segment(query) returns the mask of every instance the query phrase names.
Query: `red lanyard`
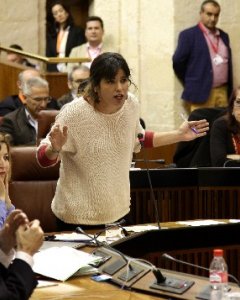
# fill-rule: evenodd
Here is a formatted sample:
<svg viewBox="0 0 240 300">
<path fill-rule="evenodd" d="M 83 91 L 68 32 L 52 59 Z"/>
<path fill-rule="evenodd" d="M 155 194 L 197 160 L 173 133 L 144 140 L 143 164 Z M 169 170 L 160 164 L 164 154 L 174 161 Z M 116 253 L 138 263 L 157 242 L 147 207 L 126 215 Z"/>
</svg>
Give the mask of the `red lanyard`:
<svg viewBox="0 0 240 300">
<path fill-rule="evenodd" d="M 233 135 L 232 133 L 232 138 L 233 144 L 235 151 L 236 154 L 240 154 L 240 141 L 238 135 Z"/>
<path fill-rule="evenodd" d="M 219 36 L 216 36 L 217 40 L 217 42 L 215 45 L 209 37 L 208 33 L 204 27 L 203 27 L 202 23 L 199 23 L 198 25 L 200 29 L 203 33 L 209 42 L 211 46 L 211 47 L 215 54 L 219 53 L 218 52 L 219 40 Z"/>
</svg>

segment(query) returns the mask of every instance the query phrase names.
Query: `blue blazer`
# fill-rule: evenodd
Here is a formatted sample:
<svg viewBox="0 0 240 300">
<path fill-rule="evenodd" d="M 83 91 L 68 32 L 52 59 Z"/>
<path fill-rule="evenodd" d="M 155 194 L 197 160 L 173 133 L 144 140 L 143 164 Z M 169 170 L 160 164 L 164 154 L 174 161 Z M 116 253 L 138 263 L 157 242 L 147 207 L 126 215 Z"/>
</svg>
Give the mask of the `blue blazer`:
<svg viewBox="0 0 240 300">
<path fill-rule="evenodd" d="M 211 59 L 207 43 L 203 33 L 198 25 L 185 30 L 180 33 L 177 48 L 173 56 L 173 68 L 177 76 L 183 84 L 184 88 L 182 95 L 182 99 L 194 103 L 204 103 L 208 98 L 212 88 L 213 74 Z M 226 33 L 219 29 L 221 38 L 228 49 L 229 60 L 228 61 L 228 96 L 232 93 L 233 84 L 232 67 L 232 59 L 229 38 Z"/>
</svg>

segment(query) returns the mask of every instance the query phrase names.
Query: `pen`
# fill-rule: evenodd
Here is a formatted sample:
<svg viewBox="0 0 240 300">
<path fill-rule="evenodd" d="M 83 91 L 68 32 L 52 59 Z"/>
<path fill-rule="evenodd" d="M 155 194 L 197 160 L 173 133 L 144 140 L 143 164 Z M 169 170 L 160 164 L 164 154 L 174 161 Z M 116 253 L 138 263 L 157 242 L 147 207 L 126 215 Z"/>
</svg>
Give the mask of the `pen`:
<svg viewBox="0 0 240 300">
<path fill-rule="evenodd" d="M 196 130 L 196 128 L 195 127 L 191 127 L 189 124 L 190 129 L 196 134 L 200 133 Z M 188 122 L 188 121 L 184 114 L 182 113 L 180 113 L 180 115 L 183 120 Z"/>
</svg>

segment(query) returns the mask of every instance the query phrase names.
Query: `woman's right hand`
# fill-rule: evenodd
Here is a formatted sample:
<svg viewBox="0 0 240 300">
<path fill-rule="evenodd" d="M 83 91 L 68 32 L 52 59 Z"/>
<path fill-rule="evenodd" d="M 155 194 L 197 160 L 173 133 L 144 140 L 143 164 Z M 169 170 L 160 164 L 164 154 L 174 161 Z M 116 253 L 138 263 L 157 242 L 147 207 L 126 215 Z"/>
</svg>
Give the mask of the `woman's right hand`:
<svg viewBox="0 0 240 300">
<path fill-rule="evenodd" d="M 52 152 L 56 152 L 56 153 L 60 152 L 64 144 L 66 143 L 67 139 L 67 126 L 63 126 L 62 130 L 59 124 L 55 124 L 51 129 L 49 135 L 49 139 L 51 143 L 52 150 L 55 150 Z"/>
</svg>

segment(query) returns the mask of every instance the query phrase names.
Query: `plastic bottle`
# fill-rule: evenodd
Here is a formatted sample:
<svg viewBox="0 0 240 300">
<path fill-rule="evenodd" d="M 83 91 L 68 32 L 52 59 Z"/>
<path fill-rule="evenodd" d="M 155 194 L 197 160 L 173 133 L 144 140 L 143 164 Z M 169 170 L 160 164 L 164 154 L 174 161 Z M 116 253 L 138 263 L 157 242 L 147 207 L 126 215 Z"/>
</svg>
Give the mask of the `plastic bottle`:
<svg viewBox="0 0 240 300">
<path fill-rule="evenodd" d="M 227 293 L 228 289 L 228 268 L 224 258 L 223 257 L 223 250 L 221 249 L 214 249 L 213 254 L 213 258 L 210 265 L 210 270 L 209 275 L 211 290 L 211 300 L 220 299 L 224 299 L 224 295 Z"/>
</svg>

